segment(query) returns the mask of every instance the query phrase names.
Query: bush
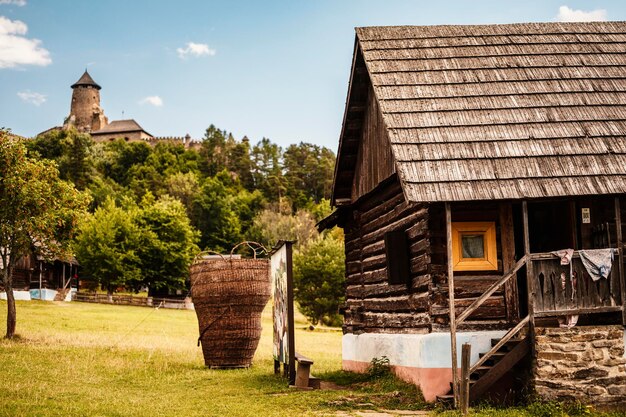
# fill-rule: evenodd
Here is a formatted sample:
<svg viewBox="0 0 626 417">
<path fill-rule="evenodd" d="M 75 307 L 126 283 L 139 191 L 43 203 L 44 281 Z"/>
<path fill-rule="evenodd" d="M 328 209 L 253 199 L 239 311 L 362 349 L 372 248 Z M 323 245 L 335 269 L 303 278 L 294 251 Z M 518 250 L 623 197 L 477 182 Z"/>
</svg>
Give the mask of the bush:
<svg viewBox="0 0 626 417">
<path fill-rule="evenodd" d="M 341 324 L 341 317 L 338 313 L 339 306 L 344 300 L 344 287 L 345 259 L 342 230 L 336 229 L 314 240 L 310 244 L 294 253 L 294 296 L 299 305 L 301 312 L 314 324 L 320 323 L 331 326 L 337 326 Z"/>
</svg>

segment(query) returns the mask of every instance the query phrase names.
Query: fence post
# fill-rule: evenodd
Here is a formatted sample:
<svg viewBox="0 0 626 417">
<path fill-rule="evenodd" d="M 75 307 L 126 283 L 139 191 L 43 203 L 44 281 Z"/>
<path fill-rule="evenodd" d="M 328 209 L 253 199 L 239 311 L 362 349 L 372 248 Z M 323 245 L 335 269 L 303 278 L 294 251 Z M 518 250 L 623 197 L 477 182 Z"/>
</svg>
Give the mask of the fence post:
<svg viewBox="0 0 626 417">
<path fill-rule="evenodd" d="M 462 415 L 465 416 L 467 415 L 469 410 L 470 388 L 470 368 L 471 346 L 469 343 L 464 343 L 462 346 L 461 379 L 461 402 L 460 406 Z"/>
</svg>

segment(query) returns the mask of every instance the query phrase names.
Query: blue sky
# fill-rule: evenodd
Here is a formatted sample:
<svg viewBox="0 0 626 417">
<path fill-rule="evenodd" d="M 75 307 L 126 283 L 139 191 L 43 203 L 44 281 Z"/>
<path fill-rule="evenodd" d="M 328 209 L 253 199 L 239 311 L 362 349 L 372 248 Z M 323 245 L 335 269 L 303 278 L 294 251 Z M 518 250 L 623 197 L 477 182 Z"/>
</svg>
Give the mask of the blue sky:
<svg viewBox="0 0 626 417">
<path fill-rule="evenodd" d="M 380 25 L 480 24 L 589 19 L 626 20 L 626 1 L 558 1 L 544 0 L 508 1 L 443 1 L 359 0 L 275 1 L 109 0 L 105 1 L 69 0 L 0 0 L 0 126 L 11 128 L 16 133 L 27 137 L 61 123 L 69 113 L 71 86 L 86 68 L 101 87 L 101 104 L 109 120 L 133 118 L 154 136 L 183 136 L 187 133 L 199 139 L 211 123 L 234 133 L 237 138 L 247 135 L 254 143 L 266 136 L 283 147 L 303 140 L 336 149 L 342 119 L 354 42 L 354 27 Z"/>
</svg>

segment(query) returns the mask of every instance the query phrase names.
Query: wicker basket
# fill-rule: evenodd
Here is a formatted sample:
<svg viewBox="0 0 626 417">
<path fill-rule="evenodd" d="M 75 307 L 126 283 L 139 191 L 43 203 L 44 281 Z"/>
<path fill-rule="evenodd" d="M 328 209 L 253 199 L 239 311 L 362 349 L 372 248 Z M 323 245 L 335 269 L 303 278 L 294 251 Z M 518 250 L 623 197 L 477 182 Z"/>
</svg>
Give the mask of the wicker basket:
<svg viewBox="0 0 626 417">
<path fill-rule="evenodd" d="M 205 363 L 209 368 L 244 368 L 250 366 L 261 336 L 261 314 L 270 297 L 270 286 L 269 259 L 256 259 L 256 251 L 254 259 L 237 259 L 232 256 L 200 257 L 191 265 L 191 284 L 193 301 L 199 324 L 200 337 Z"/>
</svg>

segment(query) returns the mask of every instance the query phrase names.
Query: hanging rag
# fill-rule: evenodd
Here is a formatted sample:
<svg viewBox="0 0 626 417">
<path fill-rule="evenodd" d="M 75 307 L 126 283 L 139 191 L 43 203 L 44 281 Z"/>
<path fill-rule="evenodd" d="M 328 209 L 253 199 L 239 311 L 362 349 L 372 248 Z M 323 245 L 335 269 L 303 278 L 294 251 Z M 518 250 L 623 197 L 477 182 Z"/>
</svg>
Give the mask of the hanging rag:
<svg viewBox="0 0 626 417">
<path fill-rule="evenodd" d="M 591 277 L 593 281 L 597 281 L 602 278 L 608 278 L 612 267 L 612 263 L 614 256 L 613 249 L 595 249 L 593 250 L 580 250 L 579 252 L 582 263 Z"/>
<path fill-rule="evenodd" d="M 563 249 L 551 252 L 554 255 L 560 258 L 560 264 L 563 265 L 569 265 L 571 261 L 574 251 L 574 249 Z"/>
</svg>

